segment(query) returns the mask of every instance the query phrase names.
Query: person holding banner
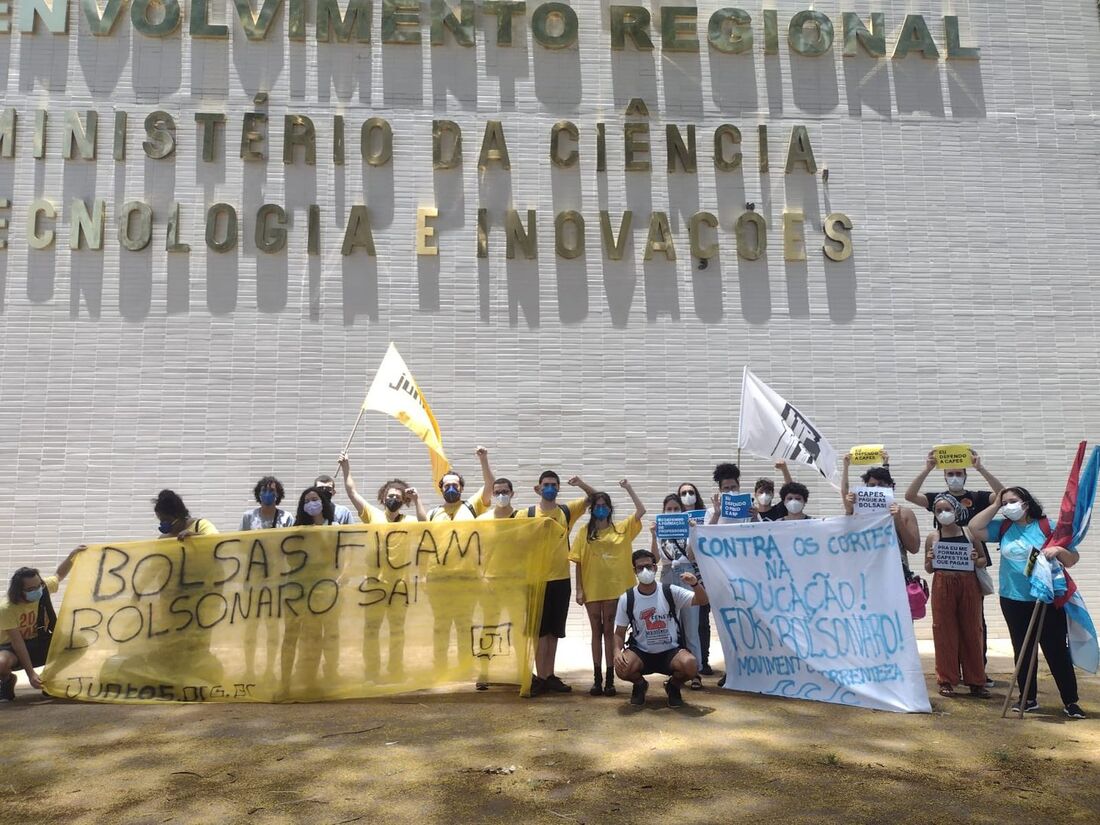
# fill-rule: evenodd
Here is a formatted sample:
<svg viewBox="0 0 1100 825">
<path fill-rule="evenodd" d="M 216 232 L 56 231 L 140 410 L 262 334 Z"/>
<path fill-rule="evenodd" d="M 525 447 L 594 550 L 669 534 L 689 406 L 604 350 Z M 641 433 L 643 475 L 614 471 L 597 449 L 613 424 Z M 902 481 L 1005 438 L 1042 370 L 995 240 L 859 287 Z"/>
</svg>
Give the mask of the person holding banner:
<svg viewBox="0 0 1100 825">
<path fill-rule="evenodd" d="M 963 682 L 969 687 L 970 695 L 989 699 L 982 650 L 982 595 L 975 569 L 985 567 L 986 559 L 967 529 L 959 524 L 963 517 L 964 508 L 958 499 L 947 492 L 936 496 L 932 507 L 938 526 L 926 536 L 924 570 L 932 576 L 931 600 L 936 673 L 940 696 L 954 696 L 961 663 Z"/>
<path fill-rule="evenodd" d="M 14 671 L 23 669 L 32 688 L 41 691 L 42 685 L 35 668 L 45 664 L 56 616 L 48 594 L 57 592 L 59 586 L 71 569 L 76 555 L 85 550 L 86 545 L 79 545 L 64 559 L 53 576 L 41 577 L 38 570 L 30 567 L 20 567 L 11 577 L 5 598 L 0 598 L 0 702 L 14 701 L 17 678 Z"/>
<path fill-rule="evenodd" d="M 670 677 L 664 684 L 670 707 L 682 707 L 681 685 L 697 675 L 697 661 L 691 653 L 682 647 L 683 635 L 680 630 L 679 614 L 685 607 L 708 604 L 708 596 L 701 583 L 690 573 L 682 574 L 681 581 L 692 589 L 667 584 L 659 587 L 656 583 L 657 563 L 655 555 L 650 550 L 636 550 L 631 556 L 637 584 L 619 597 L 615 620 L 615 671 L 619 678 L 633 684 L 630 705 L 643 705 L 648 687 L 645 674 L 661 673 Z M 629 642 L 625 639 L 629 627 L 631 634 Z"/>
<path fill-rule="evenodd" d="M 176 538 L 182 542 L 193 535 L 217 534 L 218 530 L 209 520 L 201 518 L 192 519 L 190 513 L 179 495 L 168 489 L 163 489 L 154 501 L 154 513 L 159 521 L 160 538 Z"/>
<path fill-rule="evenodd" d="M 977 541 L 999 541 L 1001 561 L 999 568 L 999 589 L 1002 612 L 1010 633 L 1016 661 L 1037 662 L 1032 656 L 1035 641 L 1033 637 L 1025 652 L 1023 643 L 1029 634 L 1037 600 L 1031 595 L 1030 573 L 1033 563 L 1031 555 L 1040 551 L 1052 563 L 1057 561 L 1067 568 L 1074 566 L 1080 558 L 1078 552 L 1055 545 L 1042 547 L 1054 530 L 1038 501 L 1024 487 L 1006 487 L 995 496 L 990 506 L 972 518 L 968 527 Z M 1071 718 L 1086 718 L 1078 703 L 1079 697 L 1076 678 L 1069 652 L 1067 619 L 1064 607 L 1048 604 L 1038 642 L 1059 691 L 1065 715 Z M 1021 698 L 1013 707 L 1015 713 L 1038 711 L 1036 668 L 1029 671 L 1030 665 L 1018 669 L 1017 677 Z M 1029 682 L 1028 696 L 1023 696 Z"/>
<path fill-rule="evenodd" d="M 313 486 L 318 488 L 331 499 L 335 496 L 336 484 L 335 479 L 326 474 L 320 474 L 314 481 Z M 353 511 L 342 504 L 334 503 L 334 524 L 348 525 L 353 524 L 355 520 Z"/>
<path fill-rule="evenodd" d="M 483 476 L 483 485 L 475 495 L 464 501 L 462 497 L 465 485 L 464 477 L 451 468 L 438 479 L 438 487 L 444 499 L 444 503 L 435 507 L 427 513 L 424 521 L 462 521 L 475 519 L 489 509 L 491 492 L 493 488 L 494 477 L 488 461 L 488 449 L 479 446 L 476 452 L 480 463 Z"/>
<path fill-rule="evenodd" d="M 554 561 L 547 579 L 535 659 L 536 673 L 532 680 L 530 696 L 534 697 L 548 691 L 562 693 L 571 692 L 572 687 L 565 683 L 554 673 L 558 640 L 565 637 L 571 590 L 569 555 L 569 533 L 588 506 L 589 498 L 597 492 L 577 475 L 569 479 L 568 484 L 584 490 L 585 496 L 563 505 L 557 502 L 560 486 L 560 478 L 554 470 L 544 470 L 533 489 L 539 497 L 537 504 L 515 512 L 515 518 L 551 518 L 564 528 L 565 535 L 560 546 L 554 554 Z"/>
<path fill-rule="evenodd" d="M 406 518 L 406 514 L 401 512 L 402 508 L 410 504 L 414 505 L 416 512 L 416 521 L 427 521 L 427 516 L 416 489 L 400 479 L 394 479 L 386 482 L 378 489 L 377 500 L 382 509 L 372 505 L 358 492 L 356 484 L 350 474 L 350 462 L 346 454 L 341 454 L 337 460 L 344 479 L 345 492 L 355 509 L 361 522 L 367 524 L 379 524 L 399 522 Z"/>
<path fill-rule="evenodd" d="M 577 591 L 576 602 L 587 610 L 592 635 L 591 642 L 594 682 L 589 695 L 615 695 L 613 674 L 614 646 L 614 617 L 617 599 L 635 580 L 630 560 L 631 544 L 641 531 L 641 521 L 646 509 L 628 480 L 623 479 L 618 483 L 629 495 L 634 505 L 634 512 L 624 520 L 613 522 L 614 506 L 608 493 L 599 491 L 589 498 L 590 517 L 587 526 L 573 545 L 568 558 L 576 564 Z M 606 681 L 603 677 L 602 665 L 605 660 L 607 665 Z"/>
<path fill-rule="evenodd" d="M 659 582 L 662 586 L 679 582 L 683 573 L 692 573 L 701 582 L 701 577 L 695 561 L 689 554 L 689 542 L 685 539 L 657 539 L 657 524 L 651 527 L 651 549 L 655 557 L 663 559 Z M 689 606 L 683 609 L 680 619 L 685 632 L 685 645 L 701 664 L 705 661 L 701 647 L 701 639 L 704 622 L 707 632 L 709 649 L 709 605 L 705 606 Z M 665 497 L 662 507 L 664 514 L 682 512 L 681 497 L 677 494 L 671 494 Z M 695 690 L 702 689 L 702 682 L 697 674 L 691 681 L 691 689 Z M 708 611 L 705 619 L 699 615 L 704 609 Z M 702 665 L 698 672 L 705 676 Z"/>
<path fill-rule="evenodd" d="M 517 511 L 511 504 L 514 494 L 514 486 L 509 478 L 494 478 L 492 501 L 494 508 L 478 516 L 477 520 L 483 521 L 514 518 Z M 492 591 L 492 578 L 487 575 L 481 579 L 481 593 L 479 602 L 482 613 L 482 624 L 486 626 L 499 624 L 502 609 Z M 482 657 L 480 663 L 480 676 L 474 688 L 479 691 L 488 690 L 490 660 L 486 657 Z M 516 605 L 506 610 L 510 621 L 514 623 L 523 621 L 523 612 Z M 485 564 L 487 574 L 492 565 L 491 557 Z"/>
<path fill-rule="evenodd" d="M 277 478 L 271 475 L 262 477 L 255 485 L 253 494 L 255 501 L 261 506 L 248 510 L 243 514 L 240 529 L 242 531 L 285 528 L 293 526 L 294 516 L 289 512 L 278 508 L 285 495 L 285 489 Z"/>
<path fill-rule="evenodd" d="M 895 500 L 889 505 L 889 511 L 892 515 L 900 549 L 903 571 L 909 573 L 907 554 L 915 554 L 919 552 L 921 543 L 919 527 L 914 514 L 906 508 L 901 508 Z M 892 491 L 896 486 L 889 469 L 889 454 L 883 451 L 884 464 L 880 467 L 872 467 L 862 474 L 861 478 L 866 488 L 888 488 Z M 852 459 L 851 453 L 846 453 L 843 459 L 843 468 L 840 494 L 847 515 L 854 515 L 857 495 L 849 491 L 849 470 Z"/>
</svg>

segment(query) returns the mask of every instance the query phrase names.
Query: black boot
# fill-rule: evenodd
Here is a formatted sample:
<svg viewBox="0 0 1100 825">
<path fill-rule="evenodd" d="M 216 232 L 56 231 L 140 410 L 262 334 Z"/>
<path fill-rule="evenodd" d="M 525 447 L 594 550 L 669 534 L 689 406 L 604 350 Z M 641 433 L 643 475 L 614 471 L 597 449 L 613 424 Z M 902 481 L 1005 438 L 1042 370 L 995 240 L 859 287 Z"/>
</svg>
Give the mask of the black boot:
<svg viewBox="0 0 1100 825">
<path fill-rule="evenodd" d="M 594 683 L 589 692 L 591 696 L 599 696 L 603 694 L 602 683 L 602 672 L 601 668 L 597 667 L 594 670 Z"/>
<path fill-rule="evenodd" d="M 609 670 L 606 675 L 606 680 L 603 689 L 603 695 L 608 696 L 612 696 L 616 695 L 617 691 L 614 684 L 614 670 Z"/>
</svg>

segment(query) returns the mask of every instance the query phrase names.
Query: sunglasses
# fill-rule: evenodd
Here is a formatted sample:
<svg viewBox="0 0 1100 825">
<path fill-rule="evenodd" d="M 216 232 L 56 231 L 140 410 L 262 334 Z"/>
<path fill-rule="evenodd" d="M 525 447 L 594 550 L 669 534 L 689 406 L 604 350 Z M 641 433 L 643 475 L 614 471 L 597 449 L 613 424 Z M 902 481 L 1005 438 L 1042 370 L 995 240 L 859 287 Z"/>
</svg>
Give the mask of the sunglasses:
<svg viewBox="0 0 1100 825">
<path fill-rule="evenodd" d="M 656 571 L 657 567 L 656 564 L 648 564 L 640 566 L 635 566 L 636 572 L 640 572 L 646 570 Z"/>
</svg>

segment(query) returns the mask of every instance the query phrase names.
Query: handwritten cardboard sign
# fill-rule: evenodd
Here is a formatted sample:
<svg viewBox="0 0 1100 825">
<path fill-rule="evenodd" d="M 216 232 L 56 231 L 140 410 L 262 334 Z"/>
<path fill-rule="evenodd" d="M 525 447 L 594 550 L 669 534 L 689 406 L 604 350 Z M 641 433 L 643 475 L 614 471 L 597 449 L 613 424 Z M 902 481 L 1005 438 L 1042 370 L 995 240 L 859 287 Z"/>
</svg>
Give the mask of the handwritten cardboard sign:
<svg viewBox="0 0 1100 825">
<path fill-rule="evenodd" d="M 971 554 L 971 547 L 969 543 L 939 541 L 933 545 L 933 569 L 938 570 L 967 571 L 973 571 L 975 567 Z"/>
<path fill-rule="evenodd" d="M 884 445 L 880 444 L 874 444 L 870 445 L 853 446 L 850 451 L 851 461 L 852 465 L 882 465 L 884 457 Z"/>
<path fill-rule="evenodd" d="M 967 444 L 951 444 L 949 445 L 939 445 L 933 448 L 937 469 L 964 469 L 972 466 L 971 447 Z"/>
<path fill-rule="evenodd" d="M 856 498 L 854 510 L 855 514 L 877 514 L 888 513 L 891 506 L 894 502 L 894 491 L 887 487 L 859 487 L 854 490 Z"/>
</svg>

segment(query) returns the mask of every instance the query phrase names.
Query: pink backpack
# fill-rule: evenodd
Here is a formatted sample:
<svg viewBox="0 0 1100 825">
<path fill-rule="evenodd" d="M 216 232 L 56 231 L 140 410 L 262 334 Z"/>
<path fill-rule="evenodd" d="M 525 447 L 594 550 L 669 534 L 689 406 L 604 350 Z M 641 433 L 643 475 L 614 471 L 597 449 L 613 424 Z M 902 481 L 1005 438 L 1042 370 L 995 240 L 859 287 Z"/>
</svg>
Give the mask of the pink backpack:
<svg viewBox="0 0 1100 825">
<path fill-rule="evenodd" d="M 929 598 L 929 593 L 927 585 L 919 576 L 909 573 L 907 577 L 906 591 L 913 620 L 923 619 L 926 615 L 926 605 Z"/>
</svg>

